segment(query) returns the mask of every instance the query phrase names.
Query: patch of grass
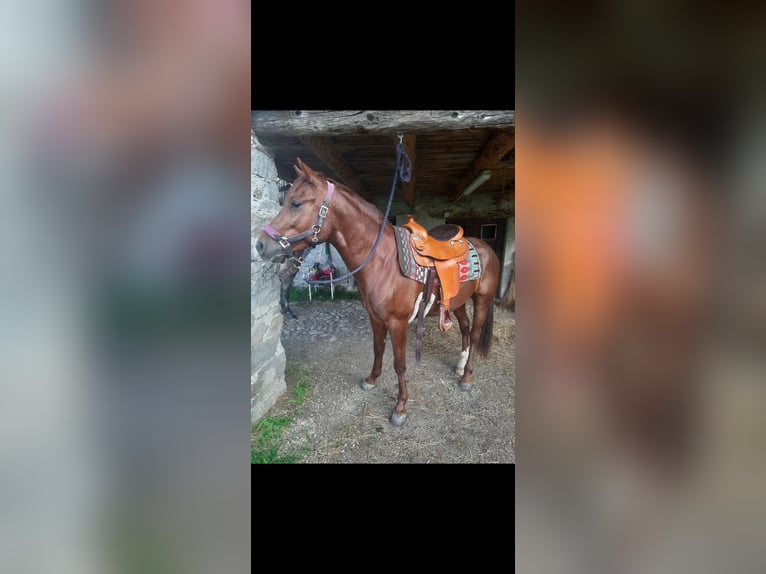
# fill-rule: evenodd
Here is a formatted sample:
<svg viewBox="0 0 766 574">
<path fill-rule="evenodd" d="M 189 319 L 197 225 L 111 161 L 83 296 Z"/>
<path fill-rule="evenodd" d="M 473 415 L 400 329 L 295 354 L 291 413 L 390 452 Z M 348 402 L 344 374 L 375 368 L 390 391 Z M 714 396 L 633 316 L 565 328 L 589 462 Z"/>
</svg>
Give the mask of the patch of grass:
<svg viewBox="0 0 766 574">
<path fill-rule="evenodd" d="M 295 385 L 293 389 L 293 398 L 289 399 L 289 402 L 294 405 L 296 410 L 300 408 L 303 404 L 310 389 L 310 385 L 306 382 L 302 382 Z"/>
<path fill-rule="evenodd" d="M 268 417 L 263 419 L 251 429 L 251 464 L 290 464 L 295 463 L 311 451 L 310 446 L 306 445 L 299 451 L 280 454 L 280 442 L 283 431 L 292 424 L 293 418 L 289 416 L 280 416 L 278 417 Z M 300 367 L 288 367 L 285 372 L 285 378 L 292 396 L 288 401 L 294 408 L 296 413 L 304 403 L 310 390 L 310 370 Z"/>
<path fill-rule="evenodd" d="M 295 452 L 287 453 L 283 455 L 279 455 L 278 450 L 278 446 L 273 446 L 266 449 L 261 449 L 251 448 L 251 464 L 294 464 L 308 453 L 300 452 Z"/>
<path fill-rule="evenodd" d="M 271 463 L 294 462 L 294 460 L 285 460 L 285 457 L 279 455 L 279 444 L 283 430 L 292 423 L 292 418 L 284 416 L 280 417 L 268 417 L 261 420 L 254 428 L 251 439 L 251 464 L 266 464 Z"/>
<path fill-rule="evenodd" d="M 296 411 L 304 404 L 311 387 L 312 373 L 310 369 L 298 366 L 288 366 L 285 371 L 285 380 L 288 387 L 291 391 L 292 397 L 287 401 L 293 405 Z"/>
<path fill-rule="evenodd" d="M 318 289 L 313 289 L 311 295 L 311 299 L 309 299 L 309 292 L 308 288 L 291 288 L 289 302 L 295 302 L 318 301 L 333 301 L 333 299 L 329 286 L 323 286 Z M 334 291 L 334 300 L 359 300 L 358 291 L 348 290 L 340 287 L 336 287 Z"/>
<path fill-rule="evenodd" d="M 255 430 L 260 441 L 270 443 L 280 440 L 283 429 L 292 423 L 292 418 L 283 416 L 282 417 L 272 418 L 271 417 L 263 419 L 257 426 Z"/>
</svg>

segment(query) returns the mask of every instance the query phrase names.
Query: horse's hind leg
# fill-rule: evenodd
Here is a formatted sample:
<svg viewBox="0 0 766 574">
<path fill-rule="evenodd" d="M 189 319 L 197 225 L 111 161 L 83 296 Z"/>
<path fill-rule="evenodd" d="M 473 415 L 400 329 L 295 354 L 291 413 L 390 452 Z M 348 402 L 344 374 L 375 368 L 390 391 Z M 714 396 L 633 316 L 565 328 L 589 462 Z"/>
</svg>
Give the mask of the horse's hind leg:
<svg viewBox="0 0 766 574">
<path fill-rule="evenodd" d="M 378 319 L 371 316 L 371 323 L 373 334 L 373 338 L 374 358 L 372 370 L 368 378 L 360 382 L 360 387 L 365 390 L 369 390 L 375 387 L 378 378 L 382 371 L 382 360 L 384 355 L 386 335 L 388 330 L 385 324 Z"/>
<path fill-rule="evenodd" d="M 453 310 L 458 321 L 462 337 L 461 355 L 455 370 L 455 375 L 462 376 L 464 373 L 464 369 L 468 359 L 469 354 L 470 334 L 470 322 L 465 305 Z"/>
<path fill-rule="evenodd" d="M 475 295 L 473 299 L 474 303 L 473 322 L 470 334 L 470 347 L 467 362 L 465 366 L 464 373 L 459 383 L 459 388 L 464 391 L 470 391 L 472 383 L 473 364 L 475 353 L 479 345 L 483 327 L 488 320 L 492 320 L 490 310 L 494 300 L 493 295 L 485 296 L 477 296 Z"/>
</svg>

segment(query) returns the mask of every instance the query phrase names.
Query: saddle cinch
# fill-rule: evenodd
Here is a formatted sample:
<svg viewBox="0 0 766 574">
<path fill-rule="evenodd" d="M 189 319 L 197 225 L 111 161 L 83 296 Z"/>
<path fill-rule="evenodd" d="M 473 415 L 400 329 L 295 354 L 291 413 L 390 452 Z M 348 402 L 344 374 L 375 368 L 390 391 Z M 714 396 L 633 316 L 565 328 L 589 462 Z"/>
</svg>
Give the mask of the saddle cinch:
<svg viewBox="0 0 766 574">
<path fill-rule="evenodd" d="M 440 287 L 440 308 L 439 326 L 442 331 L 448 331 L 452 325 L 452 321 L 450 313 L 450 300 L 458 294 L 460 287 L 458 263 L 466 258 L 469 251 L 469 245 L 463 237 L 463 229 L 460 225 L 448 224 L 437 226 L 429 231 L 415 221 L 412 215 L 408 215 L 408 221 L 402 226 L 411 232 L 410 241 L 414 251 L 415 260 L 419 265 L 435 269 Z"/>
</svg>

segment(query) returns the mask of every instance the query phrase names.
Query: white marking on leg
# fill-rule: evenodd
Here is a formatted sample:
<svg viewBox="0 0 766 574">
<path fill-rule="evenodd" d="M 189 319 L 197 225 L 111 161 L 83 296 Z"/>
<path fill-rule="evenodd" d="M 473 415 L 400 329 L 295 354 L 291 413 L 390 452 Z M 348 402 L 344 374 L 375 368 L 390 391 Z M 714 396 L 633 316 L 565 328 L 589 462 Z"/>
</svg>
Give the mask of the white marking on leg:
<svg viewBox="0 0 766 574">
<path fill-rule="evenodd" d="M 435 300 L 435 294 L 431 293 L 430 299 L 424 311 L 424 316 L 428 315 Z"/>
<path fill-rule="evenodd" d="M 413 311 L 408 321 L 408 325 L 413 323 L 417 317 L 418 308 L 421 301 L 423 293 L 419 293 L 414 305 Z M 424 311 L 424 316 L 428 314 L 434 302 L 435 298 L 435 294 L 432 293 L 428 303 Z"/>
<path fill-rule="evenodd" d="M 418 295 L 414 305 L 413 311 L 408 321 L 408 325 L 412 323 L 415 319 L 417 315 L 418 307 L 422 298 L 423 293 L 422 292 L 418 294 Z"/>
<path fill-rule="evenodd" d="M 462 376 L 464 373 L 464 368 L 467 363 L 469 354 L 470 346 L 468 348 L 462 351 L 455 371 L 458 376 Z"/>
</svg>

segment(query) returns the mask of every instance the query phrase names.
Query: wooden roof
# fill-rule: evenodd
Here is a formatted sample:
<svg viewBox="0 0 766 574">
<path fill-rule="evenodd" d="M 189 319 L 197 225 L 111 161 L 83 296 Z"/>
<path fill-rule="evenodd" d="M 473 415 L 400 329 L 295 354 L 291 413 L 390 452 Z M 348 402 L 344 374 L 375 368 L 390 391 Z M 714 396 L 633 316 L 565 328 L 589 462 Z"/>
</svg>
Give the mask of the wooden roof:
<svg viewBox="0 0 766 574">
<path fill-rule="evenodd" d="M 293 167 L 297 156 L 313 168 L 344 183 L 368 199 L 378 195 L 387 196 L 390 191 L 396 163 L 396 148 L 400 135 L 413 165 L 412 181 L 397 188 L 396 197 L 411 205 L 421 196 L 441 196 L 458 201 L 464 189 L 484 170 L 489 169 L 493 175 L 472 196 L 486 195 L 505 201 L 514 198 L 515 165 L 514 153 L 515 113 L 511 111 L 290 111 L 252 111 L 251 126 L 257 138 L 273 155 L 279 176 L 287 181 L 293 181 L 295 177 Z"/>
</svg>

